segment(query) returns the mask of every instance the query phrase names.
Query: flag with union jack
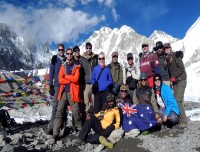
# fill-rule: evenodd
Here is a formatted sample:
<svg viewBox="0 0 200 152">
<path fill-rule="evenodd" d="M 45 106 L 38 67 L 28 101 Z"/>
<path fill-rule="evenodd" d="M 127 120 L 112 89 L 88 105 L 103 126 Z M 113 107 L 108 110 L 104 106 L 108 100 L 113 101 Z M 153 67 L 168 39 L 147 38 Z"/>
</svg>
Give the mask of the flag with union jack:
<svg viewBox="0 0 200 152">
<path fill-rule="evenodd" d="M 151 128 L 157 124 L 157 122 L 155 118 L 154 112 L 151 106 L 135 104 L 125 103 L 117 103 L 118 107 L 121 108 L 123 114 L 122 129 L 127 132 L 133 129 L 138 129 L 142 131 L 147 130 Z"/>
</svg>

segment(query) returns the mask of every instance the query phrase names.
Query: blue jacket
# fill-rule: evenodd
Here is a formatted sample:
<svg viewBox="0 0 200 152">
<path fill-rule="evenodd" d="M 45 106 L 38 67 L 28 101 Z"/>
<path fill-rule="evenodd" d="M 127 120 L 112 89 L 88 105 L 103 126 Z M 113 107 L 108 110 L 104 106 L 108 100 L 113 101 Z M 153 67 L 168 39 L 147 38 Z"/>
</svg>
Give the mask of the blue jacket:
<svg viewBox="0 0 200 152">
<path fill-rule="evenodd" d="M 111 86 L 113 82 L 112 77 L 110 71 L 108 67 L 105 67 L 105 68 L 102 72 L 100 77 L 98 81 L 98 85 L 99 89 L 97 90 L 101 91 L 104 91 L 109 90 L 110 84 Z M 99 74 L 101 70 L 101 69 L 100 65 L 96 65 L 98 66 L 95 66 L 92 72 L 92 75 L 90 81 L 92 85 L 98 78 Z"/>
<path fill-rule="evenodd" d="M 164 103 L 166 107 L 165 112 L 166 115 L 168 116 L 171 111 L 175 112 L 178 116 L 179 112 L 179 110 L 176 99 L 175 98 L 173 94 L 172 89 L 168 86 L 166 84 L 162 83 L 161 90 L 161 96 Z"/>
<path fill-rule="evenodd" d="M 62 64 L 62 62 L 60 58 L 56 56 L 53 56 L 51 61 L 50 70 L 49 78 L 50 76 L 49 81 L 49 85 L 54 85 L 55 87 L 59 87 L 60 85 L 58 80 L 58 76 L 60 68 Z"/>
</svg>

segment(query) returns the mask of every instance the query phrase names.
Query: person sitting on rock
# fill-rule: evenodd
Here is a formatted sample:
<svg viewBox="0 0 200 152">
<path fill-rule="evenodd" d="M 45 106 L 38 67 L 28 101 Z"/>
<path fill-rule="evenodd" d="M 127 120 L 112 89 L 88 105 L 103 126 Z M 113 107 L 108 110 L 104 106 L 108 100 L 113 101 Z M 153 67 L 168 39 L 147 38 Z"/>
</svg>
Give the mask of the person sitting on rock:
<svg viewBox="0 0 200 152">
<path fill-rule="evenodd" d="M 154 90 L 148 86 L 148 78 L 146 74 L 145 73 L 141 73 L 140 78 L 139 85 L 134 94 L 133 100 L 134 104 L 149 105 L 151 105 L 153 107 L 154 113 L 157 113 L 158 112 L 158 108 L 155 97 L 154 92 Z"/>
<path fill-rule="evenodd" d="M 122 128 L 125 132 L 125 135 L 128 137 L 133 138 L 139 135 L 141 130 L 141 132 L 148 130 L 157 125 L 157 121 L 156 121 L 153 109 L 150 105 L 146 105 L 134 104 L 128 96 L 127 94 L 128 88 L 124 85 L 123 84 L 120 88 L 120 97 L 121 98 L 117 99 L 117 106 L 121 109 L 121 113 L 122 119 L 121 117 L 122 123 Z"/>
<path fill-rule="evenodd" d="M 155 115 L 155 117 L 157 120 L 158 124 L 162 124 L 162 121 L 158 113 L 158 108 L 157 103 L 155 97 L 154 90 L 150 87 L 148 85 L 148 77 L 145 73 L 141 73 L 140 78 L 139 85 L 134 94 L 133 100 L 134 104 L 145 105 L 145 106 L 149 106 L 153 108 L 153 111 Z M 144 131 L 144 134 L 148 134 L 150 132 L 148 131 Z"/>
<path fill-rule="evenodd" d="M 114 95 L 110 93 L 108 93 L 107 96 L 107 104 L 105 110 L 100 112 L 96 114 L 90 110 L 90 113 L 87 114 L 87 119 L 80 131 L 78 137 L 78 138 L 74 144 L 78 146 L 86 143 L 96 144 L 100 144 L 100 143 L 109 148 L 113 148 L 113 143 L 107 140 L 106 138 L 110 135 L 113 130 L 121 128 L 120 127 L 120 115 L 119 110 L 116 106 L 115 108 L 115 102 Z M 92 128 L 95 133 L 92 135 L 88 136 Z"/>
<path fill-rule="evenodd" d="M 163 121 L 166 125 L 170 127 L 176 125 L 178 122 L 179 109 L 177 103 L 177 102 L 174 96 L 171 88 L 165 84 L 163 83 L 161 75 L 156 73 L 154 76 L 154 89 L 156 96 L 157 101 L 159 108 L 158 112 Z"/>
<path fill-rule="evenodd" d="M 120 113 L 121 119 L 121 123 L 123 123 L 123 118 L 124 120 L 123 116 L 123 112 L 122 108 L 123 109 L 119 104 L 123 104 L 127 103 L 131 105 L 133 104 L 133 102 L 130 98 L 130 95 L 128 93 L 128 89 L 126 85 L 122 84 L 120 88 L 120 94 L 118 98 L 116 100 L 117 105 L 120 107 Z M 129 129 L 131 130 L 127 129 L 129 130 L 125 130 L 125 135 L 129 137 L 135 137 L 139 135 L 140 131 L 139 129 Z"/>
</svg>

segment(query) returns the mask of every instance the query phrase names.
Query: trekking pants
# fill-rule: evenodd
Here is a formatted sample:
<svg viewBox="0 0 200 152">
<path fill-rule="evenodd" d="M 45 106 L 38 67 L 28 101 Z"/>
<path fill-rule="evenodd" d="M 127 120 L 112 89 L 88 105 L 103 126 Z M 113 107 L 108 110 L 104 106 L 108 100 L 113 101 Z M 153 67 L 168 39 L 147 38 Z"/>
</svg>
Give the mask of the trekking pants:
<svg viewBox="0 0 200 152">
<path fill-rule="evenodd" d="M 179 124 L 187 124 L 187 118 L 185 112 L 185 110 L 183 104 L 185 90 L 187 82 L 186 80 L 182 80 L 178 82 L 179 83 L 174 84 L 173 91 L 174 89 L 174 95 L 178 105 L 180 111 L 179 118 Z"/>
<path fill-rule="evenodd" d="M 58 101 L 58 105 L 55 118 L 54 121 L 53 131 L 53 135 L 59 135 L 60 130 L 62 122 L 62 119 L 64 115 L 64 110 L 65 112 L 67 103 L 69 103 L 69 104 L 72 108 L 72 124 L 74 128 L 75 126 L 79 129 L 81 129 L 82 124 L 81 121 L 81 115 L 80 111 L 79 104 L 78 102 L 72 102 L 71 100 L 71 96 L 69 92 L 63 92 L 62 97 L 60 101 Z"/>
<path fill-rule="evenodd" d="M 79 133 L 78 138 L 88 143 L 95 144 L 100 144 L 99 140 L 99 136 L 103 136 L 107 138 L 112 132 L 115 128 L 115 126 L 111 124 L 112 125 L 109 125 L 106 129 L 102 128 L 100 121 L 94 114 L 91 114 L 89 120 L 86 120 L 86 121 L 81 130 Z M 93 129 L 95 133 L 91 135 L 88 136 L 89 132 L 90 134 L 91 129 Z"/>
</svg>

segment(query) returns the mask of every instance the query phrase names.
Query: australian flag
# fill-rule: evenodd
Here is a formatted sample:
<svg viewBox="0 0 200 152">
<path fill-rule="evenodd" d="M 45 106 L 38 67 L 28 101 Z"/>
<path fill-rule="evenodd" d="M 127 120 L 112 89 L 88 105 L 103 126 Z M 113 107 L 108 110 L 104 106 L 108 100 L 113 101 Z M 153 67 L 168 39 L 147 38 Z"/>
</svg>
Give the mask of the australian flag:
<svg viewBox="0 0 200 152">
<path fill-rule="evenodd" d="M 133 129 L 138 129 L 142 131 L 147 130 L 151 128 L 156 125 L 157 125 L 157 122 L 155 118 L 154 112 L 151 106 L 135 104 L 125 103 L 117 103 L 118 107 L 122 109 L 123 116 L 122 129 L 127 132 Z"/>
</svg>

